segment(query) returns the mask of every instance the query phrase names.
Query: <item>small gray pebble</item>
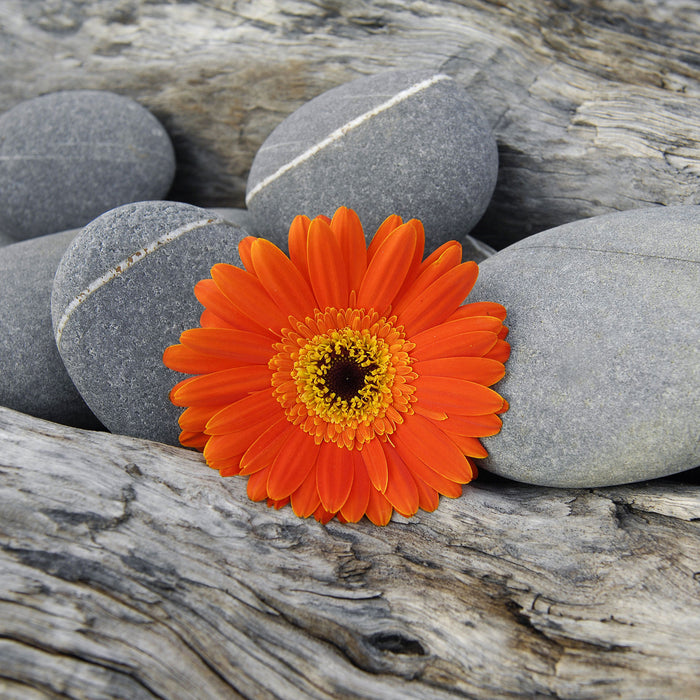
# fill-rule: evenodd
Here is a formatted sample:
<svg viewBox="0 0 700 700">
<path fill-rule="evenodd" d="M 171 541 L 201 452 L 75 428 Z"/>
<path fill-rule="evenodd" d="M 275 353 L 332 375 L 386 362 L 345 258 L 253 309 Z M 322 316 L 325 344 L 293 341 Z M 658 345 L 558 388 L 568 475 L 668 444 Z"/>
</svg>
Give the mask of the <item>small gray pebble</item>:
<svg viewBox="0 0 700 700">
<path fill-rule="evenodd" d="M 155 117 L 133 100 L 105 91 L 78 90 L 52 93 L 20 103 L 0 117 L 0 229 L 17 240 L 82 226 L 106 211 L 127 202 L 165 197 L 170 187 L 175 173 L 174 151 L 168 135 Z"/>
<path fill-rule="evenodd" d="M 428 252 L 450 239 L 462 239 L 483 215 L 495 187 L 498 165 L 496 141 L 480 110 L 463 88 L 448 76 L 422 71 L 391 71 L 352 81 L 317 96 L 288 117 L 270 134 L 256 155 L 248 179 L 246 203 L 261 234 L 272 239 L 286 233 L 295 214 L 331 216 L 340 205 L 356 210 L 369 240 L 387 215 L 397 214 L 406 219 L 419 218 L 425 226 Z"/>
<path fill-rule="evenodd" d="M 488 470 L 522 482 L 557 487 L 596 487 L 634 482 L 664 476 L 697 467 L 700 458 L 700 206 L 678 206 L 627 211 L 574 222 L 524 239 L 494 255 L 480 266 L 480 275 L 469 301 L 492 300 L 507 306 L 512 354 L 506 366 L 507 374 L 496 388 L 510 403 L 500 434 L 483 440 L 490 456 L 483 463 Z"/>
<path fill-rule="evenodd" d="M 212 212 L 186 204 L 169 202 L 141 202 L 122 206 L 106 213 L 88 225 L 73 241 L 58 266 L 52 294 L 52 314 L 56 342 L 68 372 L 86 402 L 110 431 L 177 445 L 179 430 L 177 419 L 182 410 L 169 402 L 168 393 L 176 382 L 185 378 L 162 365 L 162 354 L 166 347 L 177 342 L 183 330 L 198 326 L 202 308 L 193 293 L 194 284 L 208 277 L 212 266 L 222 261 L 241 266 L 237 245 L 247 233 L 238 226 L 215 217 Z"/>
<path fill-rule="evenodd" d="M 53 335 L 50 307 L 52 285 L 57 266 L 65 250 L 79 231 L 73 230 L 12 244 L 0 250 L 0 405 L 35 416 L 63 424 L 85 428 L 98 428 L 100 424 L 80 396 L 69 376 L 57 351 Z"/>
</svg>

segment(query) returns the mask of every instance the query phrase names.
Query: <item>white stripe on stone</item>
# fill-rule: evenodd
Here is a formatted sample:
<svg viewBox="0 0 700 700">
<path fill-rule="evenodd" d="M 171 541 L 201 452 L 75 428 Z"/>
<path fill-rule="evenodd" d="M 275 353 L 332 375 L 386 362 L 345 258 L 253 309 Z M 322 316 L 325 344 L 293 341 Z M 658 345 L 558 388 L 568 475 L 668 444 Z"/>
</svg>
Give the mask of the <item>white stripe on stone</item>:
<svg viewBox="0 0 700 700">
<path fill-rule="evenodd" d="M 55 332 L 56 343 L 60 346 L 63 331 L 73 312 L 96 291 L 123 273 L 145 257 L 171 242 L 192 231 L 211 224 L 225 223 L 223 218 L 207 218 L 197 220 L 184 225 L 165 234 L 136 251 L 90 283 L 87 287 L 78 293 L 66 307 L 56 327 Z"/>
<path fill-rule="evenodd" d="M 437 74 L 427 79 L 419 82 L 399 92 L 388 100 L 348 122 L 289 162 L 282 166 L 274 173 L 260 181 L 246 196 L 246 206 L 264 188 L 297 166 L 313 157 L 323 149 L 341 138 L 354 129 L 370 119 L 387 110 L 416 94 L 441 81 L 452 79 L 447 74 Z"/>
</svg>

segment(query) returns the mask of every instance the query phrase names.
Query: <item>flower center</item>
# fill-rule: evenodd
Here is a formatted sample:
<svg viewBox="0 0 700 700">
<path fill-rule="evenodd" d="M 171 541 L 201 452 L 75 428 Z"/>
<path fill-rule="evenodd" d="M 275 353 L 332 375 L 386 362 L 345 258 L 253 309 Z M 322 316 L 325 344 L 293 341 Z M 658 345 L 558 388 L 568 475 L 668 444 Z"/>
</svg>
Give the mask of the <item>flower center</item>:
<svg viewBox="0 0 700 700">
<path fill-rule="evenodd" d="M 371 362 L 365 365 L 358 363 L 348 352 L 334 353 L 328 355 L 327 361 L 319 369 L 325 370 L 325 378 L 321 380 L 329 389 L 331 397 L 336 397 L 335 401 L 351 401 L 360 395 L 360 390 L 368 385 L 367 378 L 377 367 L 376 363 Z"/>
<path fill-rule="evenodd" d="M 402 328 L 393 326 L 394 319 L 381 318 L 373 311 L 328 309 L 317 313 L 315 318 L 293 323 L 294 329 L 284 330 L 282 342 L 276 345 L 278 352 L 269 363 L 273 373 L 272 385 L 277 399 L 283 407 L 288 419 L 315 437 L 317 442 L 332 441 L 350 448 L 357 447 L 376 436 L 389 435 L 403 419 L 402 413 L 412 412 L 411 405 L 414 388 L 409 382 L 417 376 L 410 369 L 411 359 L 408 352 L 414 346 L 405 339 Z"/>
</svg>

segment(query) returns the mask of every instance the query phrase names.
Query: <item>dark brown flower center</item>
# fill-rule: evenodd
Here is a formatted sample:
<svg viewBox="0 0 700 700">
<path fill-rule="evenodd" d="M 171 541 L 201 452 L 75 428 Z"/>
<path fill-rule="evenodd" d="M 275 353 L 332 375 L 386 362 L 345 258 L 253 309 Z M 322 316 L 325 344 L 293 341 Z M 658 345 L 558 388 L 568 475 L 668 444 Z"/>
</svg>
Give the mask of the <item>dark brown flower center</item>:
<svg viewBox="0 0 700 700">
<path fill-rule="evenodd" d="M 378 365 L 373 362 L 364 362 L 362 365 L 346 351 L 329 353 L 323 360 L 325 367 L 324 379 L 331 395 L 335 394 L 338 399 L 348 401 L 358 396 L 360 391 L 366 384 L 366 377 L 377 369 Z"/>
</svg>

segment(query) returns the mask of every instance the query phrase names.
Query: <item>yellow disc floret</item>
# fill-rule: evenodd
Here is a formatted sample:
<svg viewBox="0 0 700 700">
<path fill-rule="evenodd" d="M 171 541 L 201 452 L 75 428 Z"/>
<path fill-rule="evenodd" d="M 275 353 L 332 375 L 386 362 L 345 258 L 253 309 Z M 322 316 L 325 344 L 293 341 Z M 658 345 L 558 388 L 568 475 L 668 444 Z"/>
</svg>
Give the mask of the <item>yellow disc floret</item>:
<svg viewBox="0 0 700 700">
<path fill-rule="evenodd" d="M 303 323 L 294 322 L 295 329 L 283 332 L 283 341 L 276 346 L 278 353 L 270 360 L 275 396 L 283 407 L 289 420 L 314 436 L 317 442 L 332 441 L 349 448 L 357 447 L 376 436 L 389 435 L 402 420 L 401 413 L 412 412 L 411 405 L 414 388 L 409 382 L 417 376 L 410 370 L 412 344 L 404 339 L 403 328 L 393 326 L 394 319 L 379 318 L 375 312 L 355 309 L 342 310 L 328 309 Z"/>
</svg>

